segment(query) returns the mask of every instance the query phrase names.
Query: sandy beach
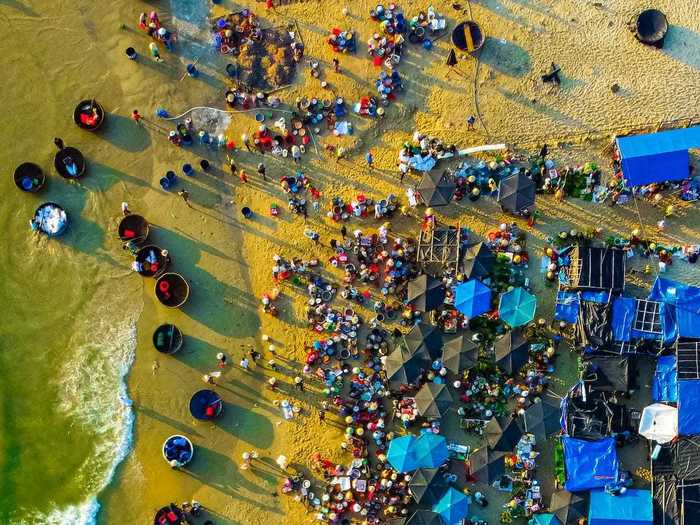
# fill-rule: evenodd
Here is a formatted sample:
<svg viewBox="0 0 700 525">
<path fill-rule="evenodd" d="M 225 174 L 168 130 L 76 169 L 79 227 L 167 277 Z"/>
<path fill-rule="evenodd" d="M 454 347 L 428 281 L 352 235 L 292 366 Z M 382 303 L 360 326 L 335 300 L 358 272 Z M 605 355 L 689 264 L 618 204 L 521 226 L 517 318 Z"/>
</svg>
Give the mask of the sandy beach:
<svg viewBox="0 0 700 525">
<path fill-rule="evenodd" d="M 16 137 L 27 138 L 2 155 L 10 167 L 34 155 L 50 166 L 52 136 L 60 132 L 67 143 L 80 144 L 93 172 L 75 192 L 77 231 L 55 251 L 58 257 L 81 252 L 81 264 L 109 267 L 129 291 L 128 307 L 137 312 L 135 359 L 127 380 L 135 416 L 132 451 L 117 469 L 113 482 L 99 494 L 98 524 L 149 523 L 158 508 L 171 502 L 201 501 L 217 525 L 302 524 L 314 522 L 304 506 L 279 492 L 281 474 L 273 460 L 283 453 L 295 470 L 306 472 L 314 451 L 341 462 L 340 442 L 344 428 L 332 417 L 324 424 L 318 418 L 323 386 L 309 380 L 304 394 L 294 389 L 293 378 L 300 373 L 305 347 L 316 338 L 305 325 L 305 290 L 282 285 L 278 318 L 262 313 L 260 297 L 272 290 L 272 256 L 318 258 L 325 274 L 339 280 L 342 273 L 325 263 L 331 254 L 328 241 L 339 236 L 339 226 L 325 216 L 334 195 L 350 199 L 361 193 L 376 199 L 393 193 L 405 202 L 405 186 L 418 181 L 410 174 L 401 185 L 396 165 L 399 148 L 417 130 L 463 147 L 506 142 L 513 150 L 535 152 L 546 141 L 558 165 L 598 162 L 607 169 L 605 149 L 614 133 L 689 123 L 696 116 L 700 87 L 700 23 L 691 0 L 658 1 L 672 25 L 663 51 L 640 45 L 626 28 L 629 18 L 648 4 L 641 1 L 480 0 L 455 11 L 450 1 L 431 2 L 448 19 L 448 28 L 471 15 L 489 36 L 479 61 L 461 56 L 455 71 L 445 66 L 450 36 L 437 40 L 432 51 L 409 45 L 400 67 L 406 88 L 382 119 L 374 121 L 351 116 L 356 131 L 352 137 L 317 136 L 301 167 L 321 194 L 319 211 L 310 210 L 308 221 L 289 213 L 278 179 L 295 171 L 293 161 L 236 150 L 235 161 L 250 174 L 246 185 L 230 175 L 223 152 L 172 147 L 166 137 L 173 124 L 153 116 L 159 106 L 176 116 L 195 106 L 224 107 L 225 75 L 218 62 L 200 61 L 201 78 L 184 77 L 184 67 L 198 51 L 183 34 L 187 57 L 165 52 L 161 65 L 148 57 L 148 38 L 136 28 L 139 12 L 156 9 L 166 27 L 183 27 L 167 2 L 88 4 L 73 8 L 69 2 L 0 2 L 0 14 L 14 30 L 0 50 L 22 78 L 8 90 L 9 112 L 29 112 L 36 100 L 27 93 L 32 86 L 50 84 L 41 98 L 46 120 L 42 126 L 12 119 L 1 135 L 14 146 Z M 333 95 L 325 93 L 304 62 L 291 85 L 277 94 L 291 106 L 299 96 L 340 96 L 350 102 L 373 92 L 377 70 L 366 56 L 366 41 L 377 25 L 368 18 L 371 0 L 299 0 L 265 11 L 264 2 L 224 2 L 214 7 L 215 15 L 249 6 L 271 27 L 297 23 L 308 57 L 319 61 Z M 641 220 L 649 236 L 671 244 L 700 242 L 700 223 L 693 204 L 679 202 L 663 233 L 654 228 L 668 202 L 611 207 L 570 199 L 560 202 L 549 196 L 538 196 L 539 220 L 534 229 L 517 220 L 528 233 L 528 250 L 539 254 L 546 237 L 568 228 L 602 227 L 606 233 L 628 234 Z M 174 269 L 191 281 L 192 295 L 185 308 L 170 311 L 155 301 L 153 280 L 129 274 L 130 259 L 115 236 L 121 200 L 152 223 L 151 241 L 170 250 Z M 491 198 L 481 198 L 475 205 L 466 201 L 437 209 L 439 222 L 462 225 L 479 237 L 510 219 Z M 187 410 L 191 393 L 205 386 L 201 376 L 216 369 L 216 354 L 226 353 L 229 362 L 215 388 L 225 402 L 224 416 L 214 423 L 194 421 Z M 78 98 L 96 97 L 109 112 L 110 125 L 104 137 L 87 137 L 66 118 Z M 180 181 L 190 194 L 191 207 L 157 185 L 164 172 L 207 157 L 213 168 Z M 188 435 L 196 447 L 195 461 L 182 470 L 171 470 L 160 455 L 163 441 L 174 432 Z M 327 34 L 335 26 L 358 32 L 358 53 L 340 56 L 341 74 L 333 73 Z M 185 334 L 184 350 L 172 357 L 156 353 L 151 340 L 154 328 L 165 321 L 176 324 Z M 575 375 L 575 360 L 563 349 L 551 389 L 562 395 Z M 538 315 L 551 319 L 554 296 L 533 266 L 528 271 L 539 300 Z M 29 60 L 19 52 L 38 18 L 60 44 L 39 40 Z M 235 142 L 258 127 L 252 113 L 234 114 L 225 135 Z M 392 232 L 416 236 L 419 210 L 392 219 Z M 2 223 L 24 229 L 32 203 L 2 213 Z M 552 61 L 562 68 L 562 87 L 553 89 L 539 80 Z M 677 264 L 669 276 L 695 285 L 700 281 L 692 266 Z M 246 372 L 237 363 L 252 346 L 264 356 Z M 292 421 L 284 421 L 278 403 L 285 398 L 301 409 Z M 347 148 L 349 157 L 338 162 L 323 150 L 324 143 Z M 347 227 L 375 231 L 383 221 L 368 219 L 347 222 Z M 261 455 L 251 470 L 241 470 L 242 453 L 253 449 Z M 275 344 L 278 372 L 264 365 L 271 357 L 263 333 Z M 410 16 L 430 3 L 413 1 L 398 4 Z M 321 233 L 318 246 L 302 235 L 307 226 Z M 254 171 L 261 160 L 266 163 L 268 181 L 262 181 Z M 278 377 L 280 393 L 264 388 L 269 376 Z M 122 49 L 137 47 L 139 61 L 127 61 Z M 140 126 L 128 118 L 135 107 L 146 117 Z M 363 156 L 371 149 L 376 169 L 368 170 Z M 477 114 L 476 131 L 467 131 L 466 117 Z M 246 205 L 255 212 L 252 220 L 243 219 L 239 210 Z M 475 440 L 458 429 L 447 428 L 468 443 Z M 10 241 L 24 249 L 29 243 L 17 234 Z M 48 196 L 60 198 L 63 190 L 57 182 Z M 272 203 L 283 209 L 279 217 L 269 215 Z M 76 48 L 85 49 L 85 58 L 71 58 Z M 652 276 L 641 276 L 638 285 L 649 286 Z M 12 524 L 12 509 L 0 509 Z M 8 258 L 5 269 L 17 262 Z"/>
</svg>

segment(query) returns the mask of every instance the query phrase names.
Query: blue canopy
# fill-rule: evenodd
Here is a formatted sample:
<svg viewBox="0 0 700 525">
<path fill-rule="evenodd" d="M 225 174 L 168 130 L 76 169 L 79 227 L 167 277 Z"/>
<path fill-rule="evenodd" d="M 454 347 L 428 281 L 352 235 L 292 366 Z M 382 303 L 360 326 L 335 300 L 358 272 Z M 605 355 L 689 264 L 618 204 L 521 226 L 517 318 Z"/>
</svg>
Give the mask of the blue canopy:
<svg viewBox="0 0 700 525">
<path fill-rule="evenodd" d="M 597 488 L 601 488 L 617 479 L 619 470 L 619 463 L 614 438 L 608 437 L 595 441 L 591 441 L 564 436 L 562 441 L 566 474 L 566 480 L 565 487 L 567 491 L 574 492 Z"/>
<path fill-rule="evenodd" d="M 480 281 L 476 279 L 472 279 L 455 287 L 455 308 L 469 318 L 475 317 L 489 311 L 491 307 L 491 289 L 489 288 Z"/>
<path fill-rule="evenodd" d="M 534 319 L 537 303 L 536 297 L 523 288 L 518 287 L 501 295 L 499 306 L 499 315 L 500 319 L 512 327 L 518 327 L 526 324 Z"/>
<path fill-rule="evenodd" d="M 576 323 L 578 317 L 580 304 L 577 292 L 559 291 L 557 294 L 555 309 L 555 319 L 561 321 L 572 324 Z"/>
<path fill-rule="evenodd" d="M 682 436 L 690 436 L 700 434 L 700 410 L 697 409 L 700 404 L 700 380 L 682 380 L 678 382 L 678 433 Z"/>
<path fill-rule="evenodd" d="M 536 514 L 528 521 L 528 525 L 562 525 L 561 521 L 557 517 L 555 514 L 549 513 L 543 513 L 541 514 Z"/>
<path fill-rule="evenodd" d="M 667 356 L 662 356 L 658 358 L 652 384 L 652 397 L 655 402 L 678 402 L 678 389 L 677 374 L 676 357 L 672 355 Z"/>
<path fill-rule="evenodd" d="M 416 440 L 415 436 L 411 435 L 407 435 L 390 440 L 387 455 L 387 460 L 395 471 L 404 473 L 414 470 L 419 467 L 416 461 L 414 447 Z"/>
<path fill-rule="evenodd" d="M 447 442 L 444 436 L 439 435 L 432 432 L 423 432 L 416 440 L 411 448 L 414 455 L 417 467 L 428 468 L 437 468 L 443 465 L 449 456 L 449 452 L 447 448 Z"/>
<path fill-rule="evenodd" d="M 620 152 L 623 174 L 629 185 L 634 186 L 644 185 L 649 183 L 683 179 L 689 177 L 689 170 L 690 162 L 688 149 L 700 147 L 700 126 L 671 130 L 648 134 L 616 138 L 618 148 Z"/>
<path fill-rule="evenodd" d="M 648 299 L 665 303 L 666 311 L 663 321 L 665 339 L 674 335 L 684 337 L 700 338 L 700 287 L 696 287 L 659 277 L 654 284 Z M 672 333 L 674 326 L 677 327 L 677 334 Z"/>
<path fill-rule="evenodd" d="M 439 514 L 446 525 L 456 525 L 468 516 L 469 508 L 469 498 L 463 493 L 450 486 L 445 494 L 432 508 L 433 512 Z"/>
<path fill-rule="evenodd" d="M 592 490 L 590 494 L 588 525 L 653 525 L 653 505 L 651 492 L 647 490 L 629 488 L 623 493 L 616 496 L 611 495 L 602 490 Z"/>
</svg>

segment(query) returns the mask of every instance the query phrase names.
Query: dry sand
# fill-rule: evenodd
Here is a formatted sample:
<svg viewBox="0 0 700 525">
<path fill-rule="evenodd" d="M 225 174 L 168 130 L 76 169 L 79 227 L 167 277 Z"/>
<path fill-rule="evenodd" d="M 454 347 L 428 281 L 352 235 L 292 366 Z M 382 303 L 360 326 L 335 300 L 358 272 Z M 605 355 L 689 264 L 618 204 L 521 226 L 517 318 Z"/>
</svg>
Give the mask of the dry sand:
<svg viewBox="0 0 700 525">
<path fill-rule="evenodd" d="M 340 429 L 318 423 L 319 384 L 312 384 L 302 396 L 290 387 L 306 344 L 315 338 L 302 324 L 304 297 L 283 286 L 279 319 L 261 314 L 258 298 L 271 288 L 271 255 L 328 258 L 329 248 L 315 246 L 303 236 L 304 222 L 286 211 L 286 200 L 277 182 L 261 182 L 254 173 L 259 156 L 245 152 L 236 153 L 239 165 L 248 169 L 251 181 L 245 186 L 220 169 L 187 181 L 194 209 L 155 188 L 163 171 L 194 155 L 164 145 L 165 139 L 152 131 L 159 155 L 151 172 L 133 174 L 151 187 L 138 189 L 141 196 L 134 208 L 162 227 L 153 236 L 171 251 L 176 269 L 193 281 L 192 301 L 181 311 L 167 311 L 153 301 L 152 281 L 145 281 L 137 358 L 129 382 L 137 413 L 135 449 L 120 470 L 119 482 L 104 494 L 101 523 L 147 523 L 159 505 L 195 498 L 214 512 L 216 524 L 311 523 L 302 506 L 283 496 L 275 496 L 280 477 L 271 463 L 278 454 L 285 454 L 296 468 L 306 464 L 313 450 L 339 459 Z M 686 15 L 694 12 L 695 1 L 659 1 L 673 25 L 664 51 L 641 46 L 624 27 L 629 18 L 645 1 L 602 1 L 599 8 L 593 2 L 492 0 L 472 3 L 472 14 L 490 37 L 477 72 L 474 59 L 464 59 L 450 76 L 444 63 L 450 38 L 442 38 L 430 53 L 410 46 L 400 69 L 408 88 L 380 122 L 352 119 L 358 131 L 352 139 L 321 138 L 319 142 L 347 145 L 356 155 L 338 164 L 329 156 L 305 155 L 304 171 L 323 194 L 322 213 L 335 194 L 348 198 L 362 191 L 375 198 L 394 193 L 403 197 L 394 166 L 399 147 L 417 129 L 463 146 L 499 141 L 535 146 L 545 139 L 560 145 L 552 155 L 575 163 L 597 158 L 606 140 L 599 140 L 599 130 L 625 129 L 694 115 L 700 89 L 700 19 Z M 308 1 L 283 6 L 268 14 L 259 2 L 248 3 L 273 26 L 295 18 L 301 29 L 308 56 L 321 60 L 334 92 L 349 101 L 372 92 L 376 71 L 365 55 L 365 42 L 376 26 L 367 17 L 372 1 Z M 560 204 L 545 196 L 537 203 L 543 217 L 531 237 L 530 248 L 535 251 L 545 237 L 568 225 L 595 226 L 626 233 L 638 222 L 635 208 L 595 206 L 573 199 Z M 216 388 L 226 402 L 225 416 L 214 424 L 194 422 L 186 410 L 190 393 L 204 386 L 201 375 L 215 369 L 215 354 L 221 350 L 228 355 L 230 364 Z M 284 394 L 272 394 L 263 387 L 270 370 L 255 365 L 248 374 L 237 368 L 242 344 L 264 349 L 260 334 L 270 334 L 279 350 L 280 380 Z M 452 205 L 439 211 L 441 220 L 465 225 L 481 235 L 505 219 L 493 201 L 482 198 L 476 206 Z M 176 431 L 190 436 L 196 447 L 196 459 L 186 472 L 172 471 L 160 457 L 162 440 Z M 355 29 L 361 42 L 356 56 L 341 56 L 342 75 L 330 72 L 331 51 L 324 41 L 331 25 Z M 197 81 L 188 80 L 176 86 L 162 84 L 149 101 L 165 104 L 174 111 L 203 103 Z M 185 350 L 174 358 L 158 356 L 150 344 L 153 327 L 164 321 L 175 322 L 187 335 Z M 670 221 L 663 238 L 697 242 L 699 235 L 693 206 L 685 206 Z M 279 93 L 289 103 L 299 95 L 322 96 L 322 90 L 303 66 L 293 87 Z M 552 60 L 562 67 L 563 87 L 553 92 L 538 79 Z M 339 230 L 320 213 L 310 211 L 309 224 L 320 232 L 324 246 Z M 256 128 L 251 114 L 235 116 L 229 135 L 235 140 Z M 294 170 L 292 163 L 267 156 L 268 178 L 272 181 Z M 274 400 L 289 398 L 303 410 L 294 421 L 284 422 Z M 258 450 L 263 459 L 254 470 L 240 470 L 242 452 Z M 449 20 L 450 26 L 467 15 L 452 10 L 450 1 L 432 2 Z M 476 112 L 475 83 L 481 120 L 475 132 L 466 131 L 466 116 Z M 395 230 L 403 233 L 416 232 L 416 220 L 404 218 L 393 221 Z M 662 215 L 658 208 L 640 205 L 647 228 Z M 551 291 L 541 295 L 540 315 L 551 316 Z M 401 2 L 409 16 L 430 2 Z M 246 204 L 255 211 L 255 219 L 243 222 L 238 211 Z M 369 172 L 362 157 L 371 147 L 377 169 Z M 268 209 L 274 201 L 284 210 L 279 218 L 271 218 Z M 373 219 L 347 226 L 368 229 L 378 226 Z M 623 89 L 615 96 L 609 87 L 615 82 Z M 205 101 L 222 108 L 222 97 Z M 132 25 L 139 7 L 124 21 Z M 347 19 L 340 12 L 345 5 L 351 10 Z M 562 393 L 567 385 L 555 383 L 554 389 Z M 125 91 L 125 99 L 144 97 Z M 243 6 L 224 2 L 225 10 Z M 698 280 L 689 272 L 682 278 Z M 541 291 L 540 278 L 532 282 Z"/>
</svg>

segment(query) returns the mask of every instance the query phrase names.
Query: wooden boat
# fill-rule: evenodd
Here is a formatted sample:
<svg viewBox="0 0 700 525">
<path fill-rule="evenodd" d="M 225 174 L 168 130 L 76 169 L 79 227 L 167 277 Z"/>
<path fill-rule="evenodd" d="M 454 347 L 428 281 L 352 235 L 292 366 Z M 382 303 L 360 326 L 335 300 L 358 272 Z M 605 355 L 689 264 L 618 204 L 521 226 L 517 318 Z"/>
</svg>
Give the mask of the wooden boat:
<svg viewBox="0 0 700 525">
<path fill-rule="evenodd" d="M 83 100 L 75 107 L 73 115 L 74 122 L 81 128 L 90 131 L 96 131 L 101 127 L 106 117 L 106 114 L 102 106 L 93 99 L 88 100 Z"/>
<path fill-rule="evenodd" d="M 177 467 L 181 467 L 191 462 L 194 455 L 194 447 L 191 441 L 185 436 L 176 434 L 169 437 L 164 441 L 162 449 L 163 458 L 169 465 L 173 461 L 177 462 Z"/>
<path fill-rule="evenodd" d="M 196 392 L 191 398 L 189 405 L 189 409 L 192 416 L 200 420 L 210 420 L 219 416 L 223 411 L 223 401 L 214 390 L 204 389 Z"/>
<path fill-rule="evenodd" d="M 451 39 L 454 46 L 459 49 L 467 52 L 473 56 L 477 56 L 482 48 L 485 40 L 485 36 L 482 30 L 478 24 L 472 21 L 466 21 L 457 25 L 452 32 Z"/>
<path fill-rule="evenodd" d="M 155 287 L 155 294 L 159 301 L 165 306 L 171 308 L 177 308 L 183 305 L 187 300 L 190 293 L 190 288 L 188 283 L 184 277 L 179 274 L 170 272 L 162 275 L 156 280 Z"/>
<path fill-rule="evenodd" d="M 58 204 L 51 202 L 47 202 L 38 207 L 33 218 L 30 222 L 33 229 L 45 234 L 50 237 L 56 237 L 62 235 L 68 227 L 68 216 L 64 209 Z"/>
<path fill-rule="evenodd" d="M 186 517 L 183 511 L 176 505 L 171 503 L 170 505 L 163 507 L 156 512 L 154 519 L 154 525 L 178 525 L 181 523 L 186 522 Z"/>
<path fill-rule="evenodd" d="M 162 249 L 155 245 L 150 244 L 139 248 L 135 255 L 136 261 L 141 264 L 141 269 L 138 273 L 145 277 L 152 277 L 163 273 L 167 268 L 169 262 L 167 257 L 163 255 Z M 155 262 L 149 262 L 148 259 L 155 260 Z"/>
<path fill-rule="evenodd" d="M 180 350 L 183 345 L 184 340 L 184 336 L 178 327 L 172 324 L 162 324 L 154 331 L 153 338 L 153 344 L 157 351 L 166 354 L 173 354 Z"/>
<path fill-rule="evenodd" d="M 78 149 L 71 147 L 65 147 L 57 152 L 54 159 L 54 167 L 61 177 L 68 179 L 77 179 L 81 178 L 85 175 L 87 166 L 84 156 Z"/>
<path fill-rule="evenodd" d="M 15 169 L 14 176 L 15 185 L 24 192 L 35 193 L 41 190 L 46 185 L 46 177 L 41 168 L 36 164 L 27 162 L 21 164 Z"/>
<path fill-rule="evenodd" d="M 150 228 L 146 219 L 140 215 L 134 214 L 129 214 L 124 217 L 119 224 L 118 231 L 119 238 L 124 242 L 129 242 L 133 241 L 139 243 L 145 242 L 149 234 Z"/>
</svg>

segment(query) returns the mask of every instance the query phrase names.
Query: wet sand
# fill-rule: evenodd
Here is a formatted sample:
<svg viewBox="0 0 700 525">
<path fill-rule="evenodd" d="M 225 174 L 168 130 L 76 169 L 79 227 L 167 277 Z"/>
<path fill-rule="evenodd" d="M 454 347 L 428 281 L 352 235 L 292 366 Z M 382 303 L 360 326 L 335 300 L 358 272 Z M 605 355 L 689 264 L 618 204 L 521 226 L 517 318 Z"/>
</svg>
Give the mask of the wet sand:
<svg viewBox="0 0 700 525">
<path fill-rule="evenodd" d="M 271 288 L 271 255 L 329 258 L 328 240 L 338 236 L 338 227 L 323 216 L 333 195 L 349 198 L 360 192 L 376 197 L 403 193 L 395 166 L 398 149 L 415 128 L 463 146 L 499 141 L 535 146 L 545 139 L 557 144 L 552 157 L 578 163 L 597 158 L 607 140 L 598 140 L 599 130 L 621 129 L 694 115 L 700 88 L 700 63 L 696 63 L 700 42 L 700 19 L 686 19 L 695 4 L 688 1 L 661 2 L 673 25 L 666 50 L 658 51 L 639 45 L 624 26 L 641 1 L 602 2 L 602 7 L 577 2 L 490 0 L 472 4 L 472 14 L 490 36 L 478 70 L 472 58 L 460 62 L 458 74 L 444 66 L 449 37 L 439 40 L 433 52 L 409 46 L 401 70 L 407 90 L 378 123 L 352 118 L 357 131 L 353 138 L 323 138 L 319 141 L 348 146 L 354 155 L 338 164 L 330 157 L 306 154 L 303 169 L 323 195 L 321 212 L 310 212 L 309 225 L 321 233 L 322 246 L 316 247 L 303 236 L 304 222 L 286 210 L 286 200 L 276 181 L 282 174 L 294 172 L 293 163 L 265 157 L 270 182 L 260 181 L 255 173 L 258 155 L 237 152 L 238 165 L 248 170 L 251 181 L 245 185 L 229 177 L 221 155 L 207 155 L 215 169 L 181 181 L 191 194 L 192 208 L 157 186 L 162 173 L 203 157 L 200 149 L 175 149 L 165 139 L 164 123 L 150 117 L 159 105 L 174 113 L 199 105 L 223 106 L 224 75 L 202 63 L 203 78 L 180 80 L 185 65 L 164 51 L 165 64 L 156 64 L 146 56 L 147 38 L 134 29 L 139 11 L 155 8 L 168 26 L 168 6 L 162 3 L 97 7 L 79 18 L 84 27 L 67 29 L 81 33 L 78 42 L 92 41 L 90 71 L 97 82 L 81 87 L 86 96 L 96 96 L 110 112 L 110 131 L 100 139 L 86 139 L 75 129 L 68 138 L 94 141 L 86 152 L 99 167 L 92 179 L 108 196 L 111 213 L 103 213 L 110 255 L 127 269 L 129 262 L 113 239 L 120 199 L 154 223 L 153 240 L 170 250 L 176 270 L 192 281 L 192 298 L 182 310 L 166 310 L 154 301 L 152 280 L 143 281 L 143 310 L 138 325 L 137 355 L 128 383 L 137 416 L 133 452 L 119 469 L 116 482 L 101 495 L 100 523 L 148 523 L 158 506 L 195 498 L 213 512 L 216 524 L 311 523 L 302 506 L 283 496 L 275 496 L 280 476 L 272 462 L 281 453 L 300 469 L 315 450 L 340 460 L 340 427 L 318 424 L 319 385 L 311 383 L 301 396 L 290 385 L 300 366 L 304 345 L 315 338 L 302 324 L 304 294 L 284 286 L 279 319 L 261 315 L 259 297 Z M 308 1 L 278 8 L 266 14 L 262 3 L 247 3 L 274 26 L 296 18 L 309 56 L 321 60 L 333 91 L 350 102 L 372 92 L 376 71 L 365 55 L 365 42 L 376 26 L 366 17 L 373 2 Z M 628 233 L 639 217 L 633 206 L 611 208 L 570 200 L 560 204 L 545 196 L 537 204 L 543 216 L 528 243 L 534 253 L 545 237 L 564 227 L 603 226 L 606 230 Z M 218 351 L 227 353 L 230 364 L 216 388 L 226 402 L 224 417 L 214 424 L 194 422 L 186 409 L 191 393 L 205 386 L 200 376 L 214 369 Z M 457 204 L 438 210 L 441 220 L 465 225 L 480 236 L 506 219 L 492 200 L 482 198 L 476 206 Z M 254 365 L 248 374 L 237 367 L 243 345 L 264 349 L 260 334 L 272 335 L 279 352 L 281 394 L 272 394 L 263 387 L 270 371 Z M 341 56 L 342 75 L 330 72 L 331 50 L 324 42 L 329 28 L 335 24 L 359 31 L 359 50 L 354 57 Z M 188 435 L 196 446 L 195 459 L 185 472 L 172 471 L 161 457 L 161 442 L 175 431 Z M 162 322 L 175 322 L 186 334 L 185 348 L 175 357 L 159 356 L 151 346 L 152 330 Z M 699 240 L 699 225 L 692 206 L 682 206 L 660 239 Z M 289 103 L 301 95 L 321 95 L 321 89 L 303 66 L 293 87 L 279 93 Z M 537 79 L 553 60 L 561 66 L 565 81 L 554 93 Z M 538 314 L 551 317 L 553 291 L 544 288 L 532 265 L 533 286 L 542 299 Z M 257 127 L 251 114 L 235 116 L 229 134 L 234 140 Z M 285 422 L 274 400 L 291 399 L 303 409 L 293 421 Z M 559 371 L 564 380 L 553 389 L 563 394 L 576 369 L 564 353 Z M 263 458 L 252 471 L 240 470 L 242 452 L 257 449 Z M 697 272 L 681 263 L 673 266 L 670 276 L 698 283 Z M 661 214 L 660 209 L 641 204 L 641 216 L 650 231 Z M 418 224 L 410 217 L 391 221 L 397 233 L 415 232 Z M 444 0 L 432 4 L 448 17 L 450 26 L 463 17 Z M 122 49 L 135 43 L 142 55 L 136 64 L 125 60 Z M 466 115 L 477 112 L 476 99 L 481 120 L 475 132 L 466 131 Z M 140 129 L 127 116 L 136 107 L 150 120 Z M 414 1 L 400 4 L 409 16 L 428 4 Z M 376 170 L 368 171 L 362 158 L 369 147 L 374 154 Z M 347 225 L 370 230 L 380 225 L 372 219 Z M 251 222 L 241 219 L 240 208 L 247 205 L 256 213 Z M 280 218 L 271 218 L 269 208 L 274 201 L 283 209 Z M 48 153 L 53 130 L 41 139 Z M 76 86 L 56 99 L 72 100 Z M 22 12 L 12 14 L 14 24 L 24 24 Z M 615 96 L 609 87 L 615 82 L 623 89 Z M 223 2 L 230 11 L 244 4 Z M 351 16 L 340 15 L 346 4 Z M 47 45 L 45 57 L 55 56 Z M 66 108 L 49 108 L 58 114 Z"/>
</svg>

